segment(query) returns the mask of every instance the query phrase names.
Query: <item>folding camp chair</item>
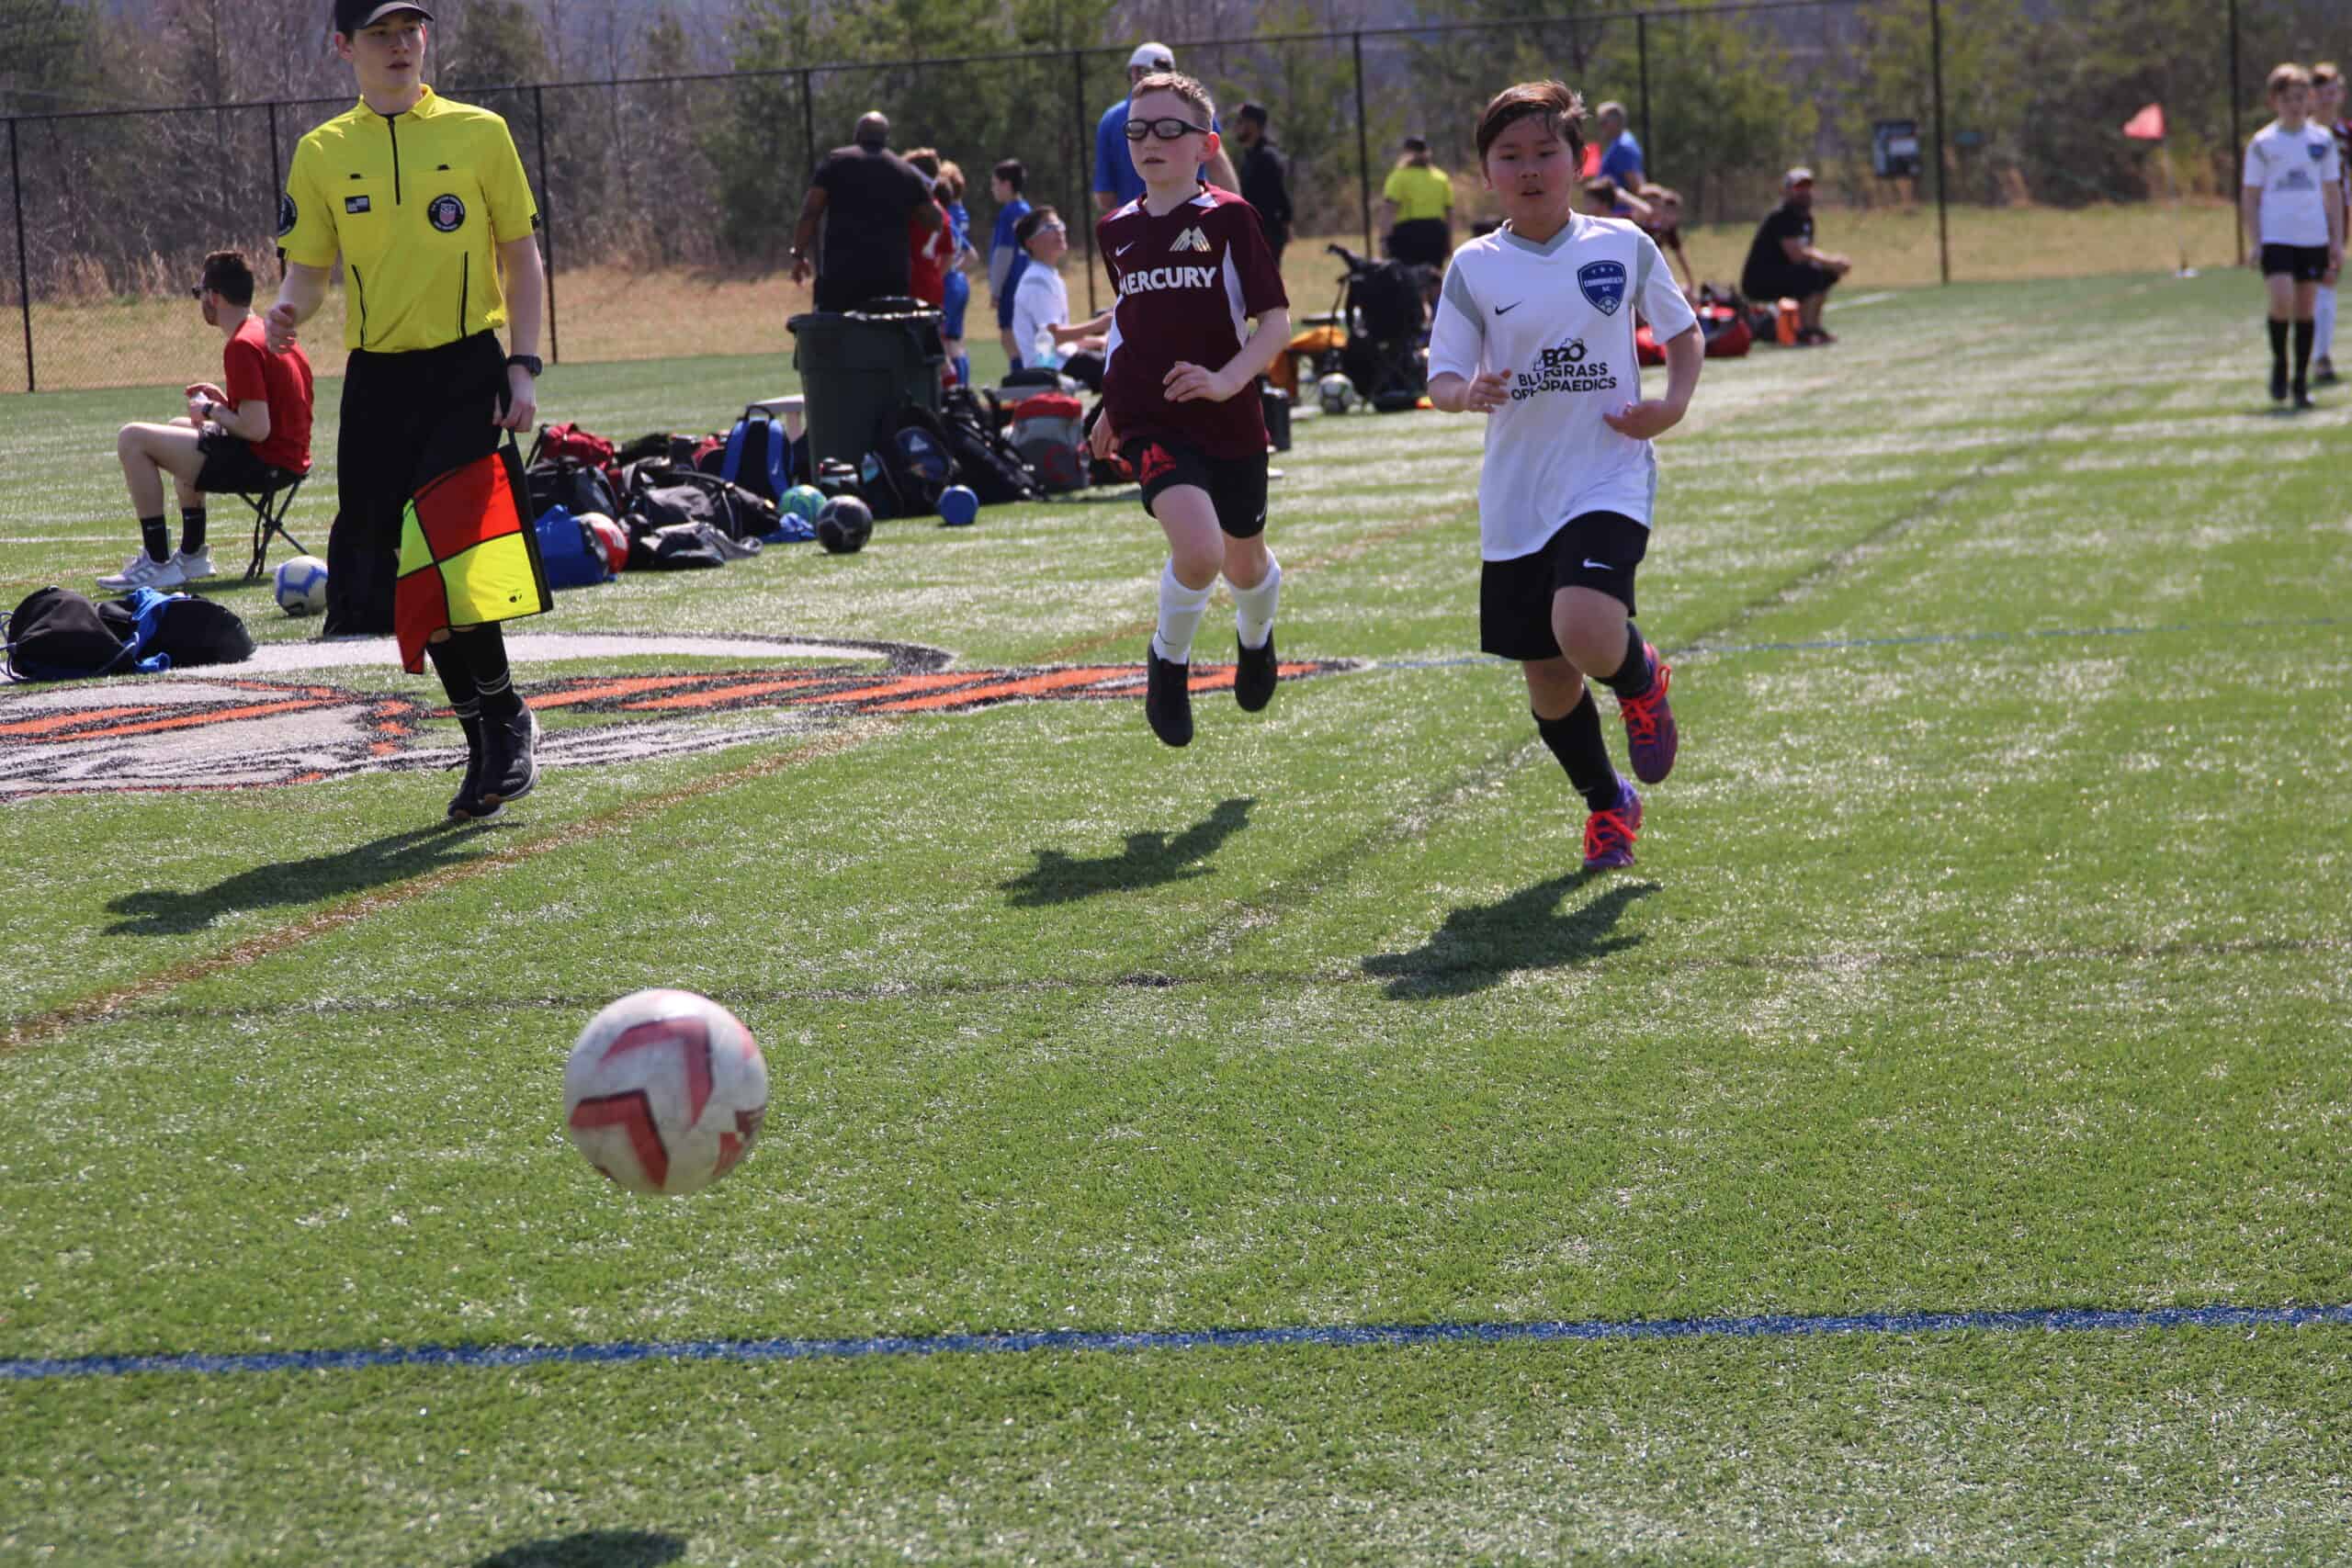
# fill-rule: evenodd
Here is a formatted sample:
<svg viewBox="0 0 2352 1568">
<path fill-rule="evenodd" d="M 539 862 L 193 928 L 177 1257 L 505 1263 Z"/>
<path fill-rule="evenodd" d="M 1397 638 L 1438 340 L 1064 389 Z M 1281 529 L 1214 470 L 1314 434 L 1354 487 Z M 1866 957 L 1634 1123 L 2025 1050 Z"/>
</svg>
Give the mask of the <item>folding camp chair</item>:
<svg viewBox="0 0 2352 1568">
<path fill-rule="evenodd" d="M 284 539 L 298 555 L 311 553 L 285 526 L 285 518 L 306 477 L 274 468 L 269 470 L 274 482 L 256 493 L 239 492 L 238 497 L 254 513 L 253 547 L 250 562 L 244 577 L 247 581 L 259 578 L 265 570 L 266 551 L 272 536 Z"/>
</svg>

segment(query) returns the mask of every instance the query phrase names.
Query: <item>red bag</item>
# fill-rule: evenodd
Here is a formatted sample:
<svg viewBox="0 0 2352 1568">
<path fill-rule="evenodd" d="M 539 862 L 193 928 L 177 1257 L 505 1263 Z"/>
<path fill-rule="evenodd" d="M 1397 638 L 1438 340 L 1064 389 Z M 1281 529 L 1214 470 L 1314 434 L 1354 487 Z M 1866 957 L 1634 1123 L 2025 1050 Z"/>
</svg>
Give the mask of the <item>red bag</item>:
<svg viewBox="0 0 2352 1568">
<path fill-rule="evenodd" d="M 1702 305 L 1697 311 L 1705 358 L 1734 358 L 1746 356 L 1753 344 L 1753 331 L 1736 310 L 1724 305 Z M 1638 361 L 1645 366 L 1664 365 L 1666 356 L 1646 321 L 1637 327 L 1635 339 Z"/>
<path fill-rule="evenodd" d="M 570 422 L 541 426 L 525 466 L 548 458 L 569 458 L 602 471 L 617 494 L 624 489 L 615 459 L 616 448 L 612 442 L 585 431 L 575 423 Z"/>
</svg>

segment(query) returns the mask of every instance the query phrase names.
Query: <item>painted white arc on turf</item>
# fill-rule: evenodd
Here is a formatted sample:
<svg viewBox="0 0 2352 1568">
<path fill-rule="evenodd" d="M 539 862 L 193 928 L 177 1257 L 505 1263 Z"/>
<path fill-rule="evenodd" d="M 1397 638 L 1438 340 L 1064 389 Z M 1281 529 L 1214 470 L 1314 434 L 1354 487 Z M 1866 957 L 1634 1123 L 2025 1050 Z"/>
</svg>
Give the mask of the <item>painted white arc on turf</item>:
<svg viewBox="0 0 2352 1568">
<path fill-rule="evenodd" d="M 783 639 L 694 634 L 613 635 L 539 632 L 509 634 L 505 640 L 510 660 L 518 664 L 663 655 L 706 658 L 747 658 L 769 660 L 823 659 L 881 661 L 890 655 L 873 646 L 814 638 Z M 399 664 L 395 639 L 389 637 L 362 637 L 303 642 L 262 644 L 233 673 L 274 673 Z"/>
</svg>

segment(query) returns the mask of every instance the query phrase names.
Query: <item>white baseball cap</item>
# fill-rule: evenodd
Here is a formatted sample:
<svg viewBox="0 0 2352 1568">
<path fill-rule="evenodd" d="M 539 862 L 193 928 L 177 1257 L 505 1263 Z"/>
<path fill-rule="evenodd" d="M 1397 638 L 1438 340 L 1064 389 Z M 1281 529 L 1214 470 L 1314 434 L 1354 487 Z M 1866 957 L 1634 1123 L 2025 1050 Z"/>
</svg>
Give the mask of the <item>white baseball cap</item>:
<svg viewBox="0 0 2352 1568">
<path fill-rule="evenodd" d="M 1145 68 L 1171 70 L 1175 63 L 1172 51 L 1163 44 L 1156 42 L 1147 42 L 1140 45 L 1133 51 L 1127 63 L 1129 69 Z"/>
</svg>

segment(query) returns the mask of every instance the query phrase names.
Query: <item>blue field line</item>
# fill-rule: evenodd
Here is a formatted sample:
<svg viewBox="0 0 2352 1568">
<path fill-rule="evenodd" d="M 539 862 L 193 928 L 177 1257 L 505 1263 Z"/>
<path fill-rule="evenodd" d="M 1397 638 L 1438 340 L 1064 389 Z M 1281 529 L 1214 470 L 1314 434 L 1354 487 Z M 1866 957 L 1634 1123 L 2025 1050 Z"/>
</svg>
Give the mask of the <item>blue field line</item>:
<svg viewBox="0 0 2352 1568">
<path fill-rule="evenodd" d="M 2352 1304 L 2327 1306 L 2024 1310 L 1502 1323 L 1369 1325 L 1163 1331 L 1048 1331 L 860 1337 L 623 1341 L 567 1346 L 448 1346 L 232 1354 L 194 1353 L 0 1359 L 0 1382 L 181 1373 L 220 1374 L 439 1367 L 502 1369 L 554 1364 L 626 1364 L 652 1361 L 763 1361 L 1072 1351 L 1131 1352 L 1297 1347 L 1407 1348 L 1434 1345 L 1634 1341 L 1703 1338 L 1771 1339 L 1838 1335 L 1918 1336 L 1966 1332 L 2088 1332 L 2204 1327 L 2352 1326 Z"/>
<path fill-rule="evenodd" d="M 2034 629 L 2022 632 L 1960 632 L 1732 644 L 1700 643 L 1677 650 L 1675 658 L 1716 657 L 1745 653 L 1829 651 L 1887 648 L 2016 642 L 2045 639 L 2077 640 L 2181 633 L 2228 633 L 2263 630 L 2330 628 L 2352 625 L 2352 616 L 2320 616 L 2296 619 Z M 1478 654 L 1420 660 L 1379 660 L 1367 666 L 1374 669 L 1438 669 L 1514 662 L 1493 655 Z"/>
</svg>

